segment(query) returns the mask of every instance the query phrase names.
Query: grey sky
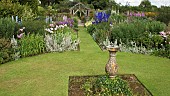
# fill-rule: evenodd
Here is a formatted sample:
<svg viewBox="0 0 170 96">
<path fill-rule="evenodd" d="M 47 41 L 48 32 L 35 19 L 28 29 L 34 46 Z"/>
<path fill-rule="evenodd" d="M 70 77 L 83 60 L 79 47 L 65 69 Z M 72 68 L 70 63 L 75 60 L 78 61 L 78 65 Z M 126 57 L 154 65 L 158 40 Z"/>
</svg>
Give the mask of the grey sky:
<svg viewBox="0 0 170 96">
<path fill-rule="evenodd" d="M 170 6 L 170 0 L 149 0 L 153 6 L 154 5 L 155 5 L 159 7 L 162 5 Z M 129 2 L 129 4 L 134 6 L 138 6 L 142 0 L 114 0 L 118 3 L 121 3 L 122 5 L 126 5 L 127 2 Z"/>
</svg>

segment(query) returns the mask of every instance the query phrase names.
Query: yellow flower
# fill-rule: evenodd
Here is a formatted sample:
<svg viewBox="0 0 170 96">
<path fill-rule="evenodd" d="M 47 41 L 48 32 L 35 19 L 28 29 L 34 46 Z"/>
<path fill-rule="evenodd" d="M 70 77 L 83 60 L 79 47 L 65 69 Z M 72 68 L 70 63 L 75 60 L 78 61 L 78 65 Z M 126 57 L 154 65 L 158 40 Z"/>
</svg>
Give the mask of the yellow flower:
<svg viewBox="0 0 170 96">
<path fill-rule="evenodd" d="M 92 21 L 89 21 L 85 23 L 85 25 L 86 27 L 92 24 Z"/>
</svg>

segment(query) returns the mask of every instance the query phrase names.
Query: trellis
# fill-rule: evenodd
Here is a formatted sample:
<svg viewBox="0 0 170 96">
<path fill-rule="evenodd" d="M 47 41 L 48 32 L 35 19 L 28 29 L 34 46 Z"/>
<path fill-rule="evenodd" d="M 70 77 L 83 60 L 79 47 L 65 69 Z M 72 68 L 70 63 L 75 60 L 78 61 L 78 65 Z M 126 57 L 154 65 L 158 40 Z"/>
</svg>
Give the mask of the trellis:
<svg viewBox="0 0 170 96">
<path fill-rule="evenodd" d="M 74 15 L 78 12 L 80 12 L 80 18 L 82 15 L 83 12 L 85 16 L 89 16 L 90 12 L 90 8 L 87 7 L 83 4 L 79 2 L 80 3 L 78 3 L 72 7 L 70 9 L 70 14 Z"/>
</svg>

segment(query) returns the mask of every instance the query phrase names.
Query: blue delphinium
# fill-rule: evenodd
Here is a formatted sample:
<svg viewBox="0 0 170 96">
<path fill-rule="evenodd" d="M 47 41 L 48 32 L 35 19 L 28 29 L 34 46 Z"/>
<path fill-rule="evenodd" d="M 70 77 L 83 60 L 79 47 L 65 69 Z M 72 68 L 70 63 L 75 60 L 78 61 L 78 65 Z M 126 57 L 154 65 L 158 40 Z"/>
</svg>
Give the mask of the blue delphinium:
<svg viewBox="0 0 170 96">
<path fill-rule="evenodd" d="M 108 22 L 108 20 L 110 16 L 110 14 L 106 14 L 106 12 L 96 12 L 95 17 L 95 21 L 91 23 L 96 24 L 103 22 Z"/>
</svg>

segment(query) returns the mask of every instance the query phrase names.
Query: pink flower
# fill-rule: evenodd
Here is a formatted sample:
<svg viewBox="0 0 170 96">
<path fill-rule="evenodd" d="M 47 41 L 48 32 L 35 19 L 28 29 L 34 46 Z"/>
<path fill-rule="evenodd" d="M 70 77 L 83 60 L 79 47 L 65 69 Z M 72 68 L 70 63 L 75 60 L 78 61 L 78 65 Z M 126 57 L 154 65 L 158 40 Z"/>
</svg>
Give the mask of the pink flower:
<svg viewBox="0 0 170 96">
<path fill-rule="evenodd" d="M 17 38 L 21 39 L 23 37 L 24 33 L 22 33 L 18 35 L 17 34 Z"/>
<path fill-rule="evenodd" d="M 54 24 L 51 24 L 48 26 L 53 27 L 54 27 Z"/>
<path fill-rule="evenodd" d="M 161 36 L 166 36 L 166 33 L 164 31 L 160 31 L 162 32 L 159 32 Z"/>
</svg>

